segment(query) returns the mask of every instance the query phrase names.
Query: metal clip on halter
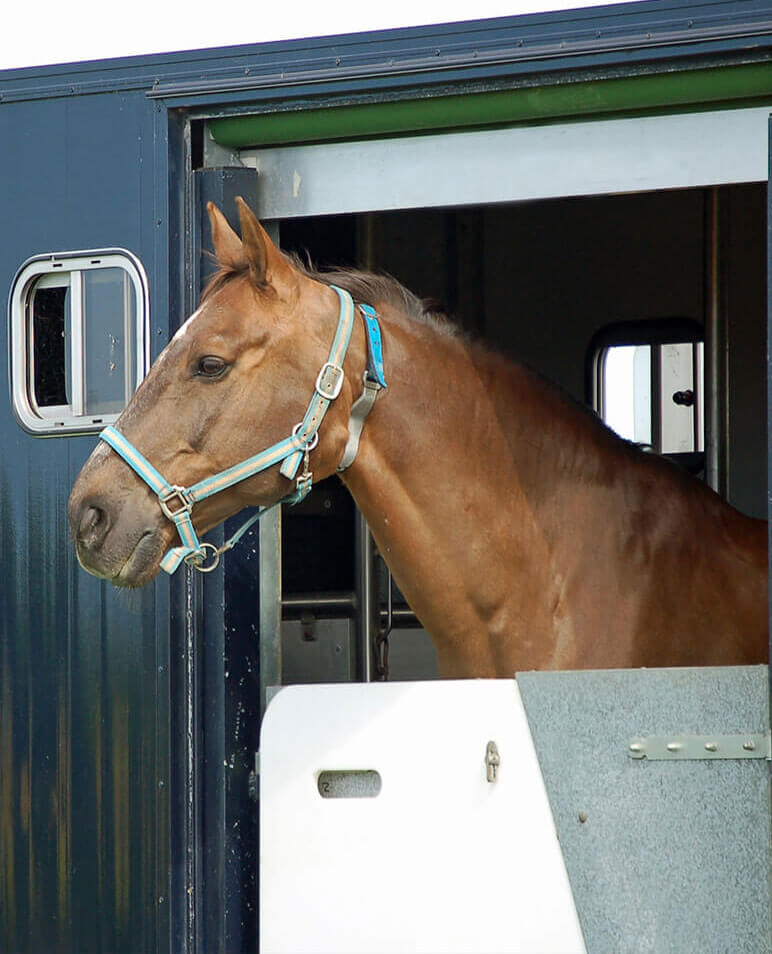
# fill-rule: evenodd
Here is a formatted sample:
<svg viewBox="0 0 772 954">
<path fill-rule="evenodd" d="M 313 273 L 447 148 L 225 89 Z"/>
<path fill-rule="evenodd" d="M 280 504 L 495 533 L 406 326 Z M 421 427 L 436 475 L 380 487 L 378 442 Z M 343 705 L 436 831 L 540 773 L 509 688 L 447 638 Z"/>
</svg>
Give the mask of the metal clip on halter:
<svg viewBox="0 0 772 954">
<path fill-rule="evenodd" d="M 309 468 L 310 462 L 310 452 L 318 445 L 318 432 L 315 432 L 303 448 L 303 469 L 300 475 L 296 477 L 296 491 L 292 501 L 293 505 L 306 497 L 312 488 L 313 475 Z M 303 425 L 303 421 L 294 426 L 292 434 L 297 437 L 299 432 Z M 319 394 L 319 381 L 321 374 L 317 380 L 317 391 Z M 338 394 L 341 388 L 338 387 Z"/>
</svg>

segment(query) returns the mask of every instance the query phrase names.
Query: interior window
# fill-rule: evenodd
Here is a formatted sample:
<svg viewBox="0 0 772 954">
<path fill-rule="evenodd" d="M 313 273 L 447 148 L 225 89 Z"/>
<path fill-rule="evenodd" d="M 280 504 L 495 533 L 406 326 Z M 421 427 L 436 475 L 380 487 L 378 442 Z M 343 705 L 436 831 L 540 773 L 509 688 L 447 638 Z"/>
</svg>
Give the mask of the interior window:
<svg viewBox="0 0 772 954">
<path fill-rule="evenodd" d="M 11 292 L 12 386 L 16 416 L 24 428 L 37 434 L 99 430 L 120 414 L 147 370 L 147 280 L 139 261 L 127 252 L 110 250 L 103 252 L 37 257 L 27 262 L 18 273 Z"/>
<path fill-rule="evenodd" d="M 704 445 L 704 348 L 701 325 L 683 318 L 670 321 L 642 321 L 609 326 L 597 334 L 591 348 L 590 371 L 593 406 L 607 424 L 622 437 L 657 453 L 677 457 L 692 470 L 702 470 Z"/>
<path fill-rule="evenodd" d="M 70 308 L 69 283 L 52 286 L 41 279 L 35 286 L 31 296 L 32 325 L 31 330 L 32 345 L 31 354 L 31 396 L 37 410 L 68 405 L 70 401 L 69 377 L 66 359 L 66 341 L 70 328 Z"/>
</svg>

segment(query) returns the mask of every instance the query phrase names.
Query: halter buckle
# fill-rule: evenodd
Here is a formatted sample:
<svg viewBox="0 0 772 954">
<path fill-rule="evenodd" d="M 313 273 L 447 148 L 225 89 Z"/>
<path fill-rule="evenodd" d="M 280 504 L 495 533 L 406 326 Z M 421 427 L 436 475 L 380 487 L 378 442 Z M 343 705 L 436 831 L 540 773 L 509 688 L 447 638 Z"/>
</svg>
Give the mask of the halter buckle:
<svg viewBox="0 0 772 954">
<path fill-rule="evenodd" d="M 321 397 L 329 401 L 333 401 L 339 396 L 344 380 L 344 371 L 342 367 L 327 361 L 322 367 L 317 378 L 315 386 L 316 393 Z M 333 375 L 330 381 L 323 380 L 327 374 Z"/>
<path fill-rule="evenodd" d="M 165 516 L 172 521 L 177 517 L 192 512 L 193 502 L 189 497 L 184 487 L 174 485 L 165 491 L 159 492 L 158 497 L 160 506 Z M 171 501 L 177 501 L 180 505 L 177 510 L 172 510 L 168 503 Z"/>
</svg>

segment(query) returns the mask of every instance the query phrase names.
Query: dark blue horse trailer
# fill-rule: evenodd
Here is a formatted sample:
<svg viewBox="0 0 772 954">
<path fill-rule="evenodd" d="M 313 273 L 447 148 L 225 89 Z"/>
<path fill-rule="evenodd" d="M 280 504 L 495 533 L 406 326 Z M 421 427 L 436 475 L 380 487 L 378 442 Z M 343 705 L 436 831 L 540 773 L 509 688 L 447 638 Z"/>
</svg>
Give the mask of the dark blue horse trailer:
<svg viewBox="0 0 772 954">
<path fill-rule="evenodd" d="M 152 362 L 193 308 L 211 267 L 205 204 L 212 200 L 233 220 L 235 195 L 245 196 L 281 246 L 325 264 L 384 269 L 452 314 L 470 331 L 541 370 L 632 438 L 680 461 L 745 512 L 766 517 L 772 492 L 769 482 L 767 316 L 769 117 L 772 113 L 772 4 L 763 0 L 648 0 L 638 3 L 458 24 L 0 72 L 0 286 L 8 301 L 0 424 L 0 948 L 6 954 L 258 951 L 259 833 L 259 725 L 268 700 L 278 686 L 437 679 L 433 647 L 377 557 L 365 523 L 340 484 L 325 482 L 302 504 L 255 531 L 205 579 L 187 569 L 138 591 L 120 592 L 79 569 L 65 514 L 70 487 L 102 428 L 116 418 Z M 657 674 L 638 692 L 629 675 L 523 676 L 520 685 L 588 951 L 771 951 L 767 668 L 744 672 Z M 629 791 L 630 755 L 655 757 L 653 736 L 689 732 L 699 739 L 718 732 L 735 740 L 727 762 L 688 761 L 665 769 L 685 777 L 684 765 L 699 765 L 700 782 L 683 797 L 650 775 L 634 834 L 616 802 L 604 839 L 592 820 L 613 791 Z M 338 881 L 306 881 L 298 868 L 285 925 L 325 902 L 344 923 L 352 916 Z M 370 920 L 399 921 L 388 892 L 397 875 L 371 876 L 364 905 Z M 607 735 L 622 709 L 636 714 L 611 776 L 587 765 L 616 744 Z M 684 806 L 687 838 L 660 824 L 662 806 Z M 636 930 L 626 938 L 595 903 L 595 891 Z M 691 741 L 664 741 L 665 758 L 687 753 Z M 281 928 L 265 937 L 265 950 L 281 950 Z M 494 783 L 498 755 L 484 754 Z M 724 865 L 723 838 L 737 850 Z M 652 860 L 668 856 L 667 876 Z M 612 416 L 625 403 L 627 424 Z"/>
</svg>

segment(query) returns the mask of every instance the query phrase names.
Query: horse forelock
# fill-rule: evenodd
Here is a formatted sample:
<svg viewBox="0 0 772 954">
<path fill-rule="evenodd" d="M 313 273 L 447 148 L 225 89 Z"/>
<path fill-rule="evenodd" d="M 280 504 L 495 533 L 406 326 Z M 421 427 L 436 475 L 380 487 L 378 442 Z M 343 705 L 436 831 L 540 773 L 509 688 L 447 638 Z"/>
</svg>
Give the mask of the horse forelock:
<svg viewBox="0 0 772 954">
<path fill-rule="evenodd" d="M 249 271 L 248 263 L 238 267 L 221 265 L 208 281 L 203 290 L 200 297 L 199 308 L 210 298 L 213 296 L 232 280 L 236 278 L 245 276 Z"/>
</svg>

